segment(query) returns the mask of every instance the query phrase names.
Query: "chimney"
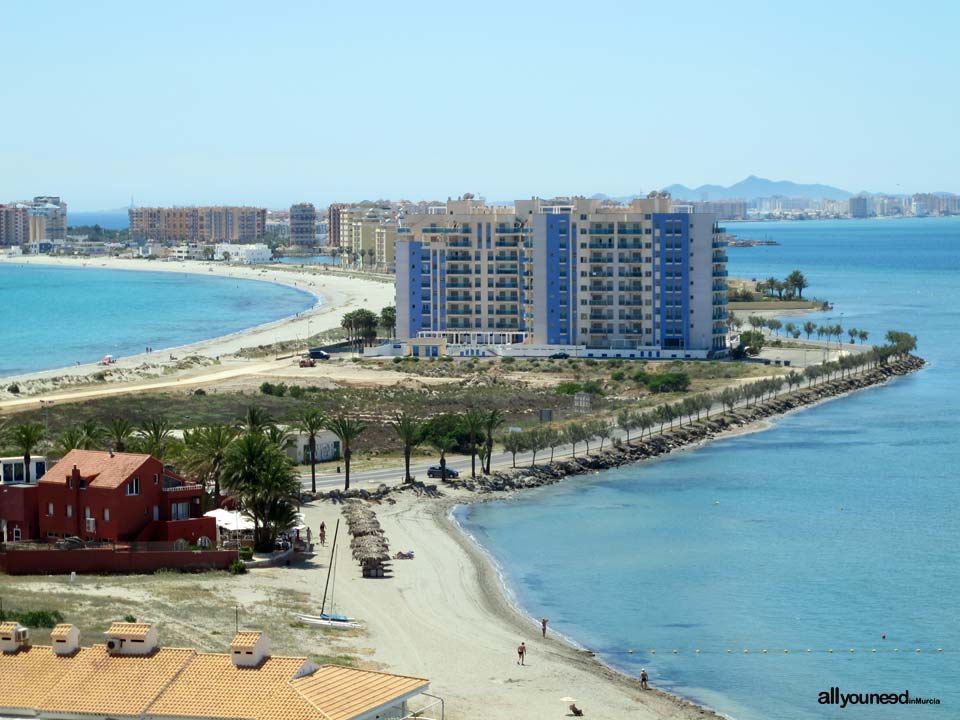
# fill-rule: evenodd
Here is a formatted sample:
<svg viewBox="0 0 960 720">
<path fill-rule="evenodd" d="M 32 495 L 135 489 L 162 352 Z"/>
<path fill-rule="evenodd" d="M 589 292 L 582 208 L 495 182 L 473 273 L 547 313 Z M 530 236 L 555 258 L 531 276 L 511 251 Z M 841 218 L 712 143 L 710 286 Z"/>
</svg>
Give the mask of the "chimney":
<svg viewBox="0 0 960 720">
<path fill-rule="evenodd" d="M 16 653 L 21 649 L 29 646 L 29 634 L 28 629 L 16 622 L 0 622 L 0 652 L 5 653 Z"/>
<path fill-rule="evenodd" d="M 74 654 L 79 648 L 79 629 L 75 626 L 71 624 L 57 624 L 51 633 L 52 648 L 54 653 L 59 656 L 68 656 Z"/>
<path fill-rule="evenodd" d="M 147 623 L 136 623 L 114 622 L 104 634 L 106 638 L 105 644 L 108 652 L 112 655 L 136 655 L 140 656 L 149 655 L 157 649 L 158 645 L 157 629 L 152 625 Z"/>
<path fill-rule="evenodd" d="M 231 643 L 231 657 L 233 665 L 237 667 L 257 667 L 266 659 L 270 657 L 270 641 L 262 632 L 254 631 L 239 631 Z"/>
</svg>

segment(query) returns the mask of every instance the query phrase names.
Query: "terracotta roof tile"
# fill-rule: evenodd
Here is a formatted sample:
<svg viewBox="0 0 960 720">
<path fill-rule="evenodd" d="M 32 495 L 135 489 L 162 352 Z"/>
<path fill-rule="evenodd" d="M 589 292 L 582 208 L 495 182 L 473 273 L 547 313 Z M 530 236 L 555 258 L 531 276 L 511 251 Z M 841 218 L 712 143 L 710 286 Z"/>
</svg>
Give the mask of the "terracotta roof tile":
<svg viewBox="0 0 960 720">
<path fill-rule="evenodd" d="M 164 687 L 174 679 L 188 661 L 197 654 L 190 649 L 163 648 L 147 655 L 110 655 L 102 644 L 82 651 L 83 662 L 74 665 L 50 690 L 37 708 L 48 713 L 112 715 L 138 715 L 144 712 Z"/>
<path fill-rule="evenodd" d="M 20 623 L 15 622 L 7 621 L 5 622 L 0 622 L 0 632 L 9 633 L 14 633 Z"/>
<path fill-rule="evenodd" d="M 43 699 L 64 675 L 69 674 L 72 669 L 84 663 L 88 649 L 82 649 L 71 656 L 57 656 L 49 646 L 33 646 L 24 648 L 16 653 L 0 653 L 0 707 L 9 708 L 35 709 L 39 707 Z"/>
<path fill-rule="evenodd" d="M 262 636 L 262 632 L 248 631 L 241 631 L 236 634 L 231 643 L 231 648 L 251 648 L 255 646 L 257 642 Z"/>
<path fill-rule="evenodd" d="M 347 720 L 370 711 L 415 691 L 428 689 L 429 683 L 427 679 L 389 674 L 331 665 L 325 665 L 312 674 L 293 681 L 291 685 L 297 692 L 332 720 Z"/>
<path fill-rule="evenodd" d="M 55 640 L 58 639 L 67 639 L 69 634 L 73 627 L 71 624 L 57 624 L 51 632 L 50 637 Z"/>
<path fill-rule="evenodd" d="M 145 639 L 153 626 L 148 623 L 139 623 L 113 622 L 105 634 L 110 635 L 121 636 L 136 639 Z"/>
<path fill-rule="evenodd" d="M 39 483 L 66 485 L 66 478 L 72 474 L 72 469 L 75 464 L 81 476 L 94 488 L 118 488 L 140 469 L 151 457 L 150 455 L 129 453 L 115 453 L 111 456 L 110 452 L 81 450 L 74 449 L 68 452 L 62 459 L 46 472 Z M 141 482 L 147 482 L 146 478 L 142 477 Z"/>
<path fill-rule="evenodd" d="M 238 667 L 233 665 L 230 654 L 199 654 L 149 708 L 148 714 L 152 716 L 228 718 L 245 718 L 253 720 L 268 708 L 271 696 L 293 679 L 306 660 L 301 657 L 269 657 L 256 667 Z"/>
</svg>

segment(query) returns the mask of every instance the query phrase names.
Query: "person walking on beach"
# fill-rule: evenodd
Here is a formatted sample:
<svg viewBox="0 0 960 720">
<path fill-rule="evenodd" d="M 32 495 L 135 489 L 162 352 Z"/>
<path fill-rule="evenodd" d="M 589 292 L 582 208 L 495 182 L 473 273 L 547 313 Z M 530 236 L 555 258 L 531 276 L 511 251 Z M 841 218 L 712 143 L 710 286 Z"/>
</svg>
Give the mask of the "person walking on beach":
<svg viewBox="0 0 960 720">
<path fill-rule="evenodd" d="M 645 669 L 642 668 L 640 674 L 640 683 L 641 689 L 645 690 L 649 690 L 648 679 L 648 675 Z"/>
<path fill-rule="evenodd" d="M 548 619 L 544 617 L 540 620 L 541 624 L 542 634 L 543 638 L 546 638 L 547 630 Z"/>
<path fill-rule="evenodd" d="M 525 655 L 526 649 L 525 642 L 521 642 L 517 649 L 518 655 L 518 660 L 517 665 L 524 665 Z"/>
</svg>

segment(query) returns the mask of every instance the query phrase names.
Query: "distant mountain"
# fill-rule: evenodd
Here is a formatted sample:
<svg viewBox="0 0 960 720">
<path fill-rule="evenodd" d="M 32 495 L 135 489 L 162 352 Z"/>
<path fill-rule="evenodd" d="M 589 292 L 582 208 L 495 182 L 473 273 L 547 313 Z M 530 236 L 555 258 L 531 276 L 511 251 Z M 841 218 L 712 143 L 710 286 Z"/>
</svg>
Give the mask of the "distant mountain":
<svg viewBox="0 0 960 720">
<path fill-rule="evenodd" d="M 679 183 L 663 188 L 676 199 L 691 201 L 704 199 L 709 200 L 742 199 L 746 200 L 777 195 L 788 197 L 802 197 L 810 199 L 822 199 L 843 200 L 852 197 L 853 193 L 832 186 L 820 184 L 801 184 L 788 181 L 774 181 L 752 175 L 729 187 L 717 185 L 705 185 L 695 188 L 690 188 Z"/>
</svg>

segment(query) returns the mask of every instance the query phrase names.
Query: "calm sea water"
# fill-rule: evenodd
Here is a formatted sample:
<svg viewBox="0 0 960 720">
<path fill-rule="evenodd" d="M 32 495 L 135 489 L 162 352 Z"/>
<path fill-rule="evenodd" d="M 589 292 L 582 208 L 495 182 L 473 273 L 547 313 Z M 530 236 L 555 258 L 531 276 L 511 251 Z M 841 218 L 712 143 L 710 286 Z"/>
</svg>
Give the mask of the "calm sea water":
<svg viewBox="0 0 960 720">
<path fill-rule="evenodd" d="M 802 269 L 812 284 L 807 293 L 834 301 L 835 311 L 812 317 L 868 330 L 876 340 L 892 327 L 914 331 L 930 367 L 913 376 L 782 418 L 768 431 L 732 438 L 655 462 L 626 467 L 529 493 L 514 501 L 479 505 L 459 510 L 459 519 L 496 558 L 517 601 L 534 616 L 548 615 L 552 627 L 598 653 L 606 662 L 635 675 L 644 666 L 656 684 L 743 720 L 832 718 L 960 718 L 960 566 L 956 555 L 960 542 L 960 419 L 960 367 L 955 350 L 960 323 L 960 218 L 727 225 L 742 237 L 777 239 L 782 246 L 729 249 L 731 275 L 764 278 Z M 940 706 L 876 706 L 844 709 L 817 704 L 818 693 L 835 685 L 845 692 L 903 692 L 940 698 Z"/>
<path fill-rule="evenodd" d="M 296 289 L 265 282 L 189 274 L 0 264 L 0 324 L 3 341 L 0 345 L 0 377 L 31 371 L 96 361 L 107 353 L 120 357 L 144 351 L 147 345 L 159 350 L 235 332 L 309 309 L 314 303 L 313 295 Z"/>
<path fill-rule="evenodd" d="M 277 260 L 281 263 L 297 265 L 302 264 L 339 264 L 339 258 L 329 255 L 316 255 L 312 256 L 296 256 L 282 257 Z"/>
</svg>

